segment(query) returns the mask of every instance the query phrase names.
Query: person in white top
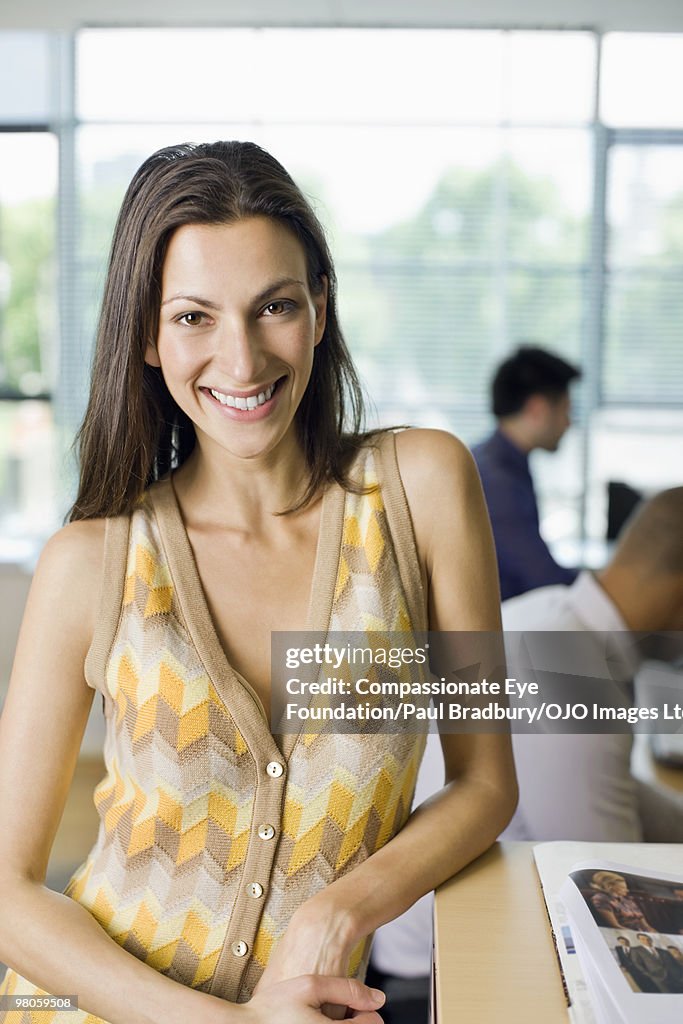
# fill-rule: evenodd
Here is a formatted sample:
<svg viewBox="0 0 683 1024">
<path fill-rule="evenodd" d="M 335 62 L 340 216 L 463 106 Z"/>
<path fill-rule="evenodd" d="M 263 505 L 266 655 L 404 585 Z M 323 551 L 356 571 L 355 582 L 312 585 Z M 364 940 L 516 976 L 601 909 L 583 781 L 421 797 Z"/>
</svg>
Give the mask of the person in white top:
<svg viewBox="0 0 683 1024">
<path fill-rule="evenodd" d="M 630 773 L 630 761 L 633 741 L 631 733 L 596 734 L 550 733 L 513 734 L 513 748 L 520 784 L 520 804 L 502 838 L 516 840 L 540 840 L 563 839 L 635 842 L 642 840 L 636 784 Z M 512 599 L 502 607 L 505 631 L 585 631 L 595 636 L 596 665 L 600 663 L 604 634 L 610 632 L 619 664 L 619 677 L 632 680 L 639 666 L 639 659 L 631 642 L 629 629 L 616 604 L 596 576 L 584 571 L 572 585 L 543 588 Z M 524 675 L 511 661 L 508 644 L 508 673 Z"/>
<path fill-rule="evenodd" d="M 683 486 L 664 491 L 640 506 L 623 530 L 610 563 L 598 573 L 583 572 L 572 585 L 541 588 L 503 603 L 504 630 L 574 630 L 596 635 L 596 651 L 605 633 L 610 633 L 613 648 L 612 673 L 631 680 L 639 667 L 639 657 L 630 633 L 683 629 Z M 630 774 L 632 734 L 515 734 L 513 743 L 520 790 L 519 807 L 502 838 L 524 840 L 570 839 L 595 841 L 634 842 L 642 840 L 636 785 Z M 508 643 L 508 673 L 515 674 L 509 653 Z"/>
<path fill-rule="evenodd" d="M 595 574 L 583 571 L 571 585 L 546 586 L 503 602 L 502 617 L 505 631 L 571 630 L 610 634 L 616 659 L 610 664 L 622 678 L 633 678 L 639 662 L 630 633 L 683 630 L 683 486 L 661 492 L 638 507 L 622 531 L 609 565 Z M 513 740 L 520 795 L 518 809 L 501 838 L 539 841 L 561 839 L 625 842 L 642 840 L 636 788 L 630 773 L 631 733 L 623 734 L 517 734 Z M 386 974 L 407 977 L 425 973 L 431 951 L 431 902 L 428 895 L 376 934 L 372 954 L 373 965 Z M 418 781 L 418 791 L 423 800 L 442 786 L 443 766 L 439 760 L 438 736 L 428 736 L 427 750 Z M 508 676 L 515 676 L 516 670 L 508 649 Z"/>
</svg>

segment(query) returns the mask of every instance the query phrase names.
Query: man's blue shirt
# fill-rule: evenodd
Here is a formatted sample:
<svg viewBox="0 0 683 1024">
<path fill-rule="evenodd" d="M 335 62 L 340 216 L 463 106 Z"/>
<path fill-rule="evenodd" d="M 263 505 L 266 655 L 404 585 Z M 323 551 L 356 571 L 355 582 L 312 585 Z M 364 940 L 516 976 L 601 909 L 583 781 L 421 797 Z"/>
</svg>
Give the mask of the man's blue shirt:
<svg viewBox="0 0 683 1024">
<path fill-rule="evenodd" d="M 473 448 L 472 453 L 478 467 L 491 520 L 498 562 L 502 601 L 544 585 L 572 583 L 577 574 L 576 570 L 562 567 L 555 561 L 540 534 L 537 503 L 527 455 L 497 429 L 490 437 Z"/>
</svg>

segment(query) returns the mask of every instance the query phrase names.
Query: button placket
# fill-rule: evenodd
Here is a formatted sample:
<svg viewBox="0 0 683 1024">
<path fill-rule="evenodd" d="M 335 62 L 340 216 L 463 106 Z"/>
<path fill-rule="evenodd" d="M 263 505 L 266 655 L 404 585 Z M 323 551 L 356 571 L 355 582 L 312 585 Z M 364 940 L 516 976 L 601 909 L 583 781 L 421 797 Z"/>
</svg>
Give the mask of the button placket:
<svg viewBox="0 0 683 1024">
<path fill-rule="evenodd" d="M 251 838 L 241 872 L 242 878 L 241 891 L 233 908 L 231 934 L 226 935 L 223 965 L 217 969 L 217 979 L 223 977 L 223 971 L 227 971 L 232 979 L 229 991 L 237 995 L 254 949 L 278 848 L 277 838 L 280 836 L 287 776 L 286 764 L 274 758 L 267 762 L 264 757 L 260 762 L 252 813 Z"/>
</svg>

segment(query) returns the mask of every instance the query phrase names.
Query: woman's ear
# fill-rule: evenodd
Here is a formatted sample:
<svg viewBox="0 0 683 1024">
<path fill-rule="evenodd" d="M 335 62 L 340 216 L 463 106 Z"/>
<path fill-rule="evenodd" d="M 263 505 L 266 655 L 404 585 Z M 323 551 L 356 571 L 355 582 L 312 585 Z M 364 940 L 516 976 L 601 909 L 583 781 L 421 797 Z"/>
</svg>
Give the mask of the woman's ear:
<svg viewBox="0 0 683 1024">
<path fill-rule="evenodd" d="M 319 293 L 315 294 L 313 300 L 316 313 L 315 326 L 315 336 L 314 345 L 318 345 L 323 336 L 326 324 L 326 318 L 328 291 L 328 277 L 322 274 Z"/>
<path fill-rule="evenodd" d="M 154 343 L 150 341 L 147 344 L 145 352 L 145 363 L 148 365 L 159 368 L 161 365 L 157 349 Z"/>
</svg>

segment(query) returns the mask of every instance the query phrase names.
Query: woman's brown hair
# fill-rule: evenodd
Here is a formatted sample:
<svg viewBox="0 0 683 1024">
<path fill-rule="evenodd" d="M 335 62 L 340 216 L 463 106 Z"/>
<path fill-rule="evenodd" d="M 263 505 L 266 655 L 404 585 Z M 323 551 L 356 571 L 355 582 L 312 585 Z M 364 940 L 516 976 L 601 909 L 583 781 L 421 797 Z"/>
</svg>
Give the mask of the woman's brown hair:
<svg viewBox="0 0 683 1024">
<path fill-rule="evenodd" d="M 278 161 L 254 143 L 231 141 L 197 145 L 187 144 L 161 149 L 142 164 L 127 190 L 115 228 L 96 341 L 89 403 L 77 437 L 80 459 L 79 491 L 69 515 L 70 521 L 128 513 L 147 487 L 183 463 L 195 446 L 194 426 L 173 400 L 159 370 L 144 363 L 147 344 L 157 338 L 163 262 L 172 233 L 185 224 L 226 223 L 258 215 L 276 220 L 293 232 L 305 251 L 310 291 L 319 295 L 326 277 L 328 284 L 325 332 L 316 348 L 311 377 L 296 416 L 296 426 L 309 471 L 309 483 L 297 509 L 309 502 L 323 484 L 332 480 L 355 490 L 347 475 L 350 458 L 362 439 L 363 405 L 361 386 L 340 329 L 336 307 L 336 276 L 323 230 L 307 199 Z"/>
</svg>

